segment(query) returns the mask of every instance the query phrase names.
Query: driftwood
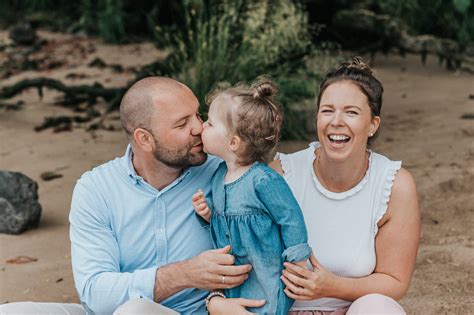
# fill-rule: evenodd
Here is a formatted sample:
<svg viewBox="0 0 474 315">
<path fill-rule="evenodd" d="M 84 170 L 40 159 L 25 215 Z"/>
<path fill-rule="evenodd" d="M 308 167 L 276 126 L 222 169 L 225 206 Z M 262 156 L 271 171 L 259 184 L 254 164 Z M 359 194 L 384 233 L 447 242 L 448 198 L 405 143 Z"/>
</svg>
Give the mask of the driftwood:
<svg viewBox="0 0 474 315">
<path fill-rule="evenodd" d="M 8 111 L 17 111 L 21 110 L 24 104 L 24 101 L 21 101 L 21 100 L 17 102 L 12 104 L 13 103 L 10 103 L 0 102 L 0 109 L 4 109 Z"/>
<path fill-rule="evenodd" d="M 430 35 L 422 35 L 416 36 L 410 35 L 406 26 L 399 20 L 387 15 L 380 15 L 368 10 L 344 10 L 339 12 L 334 16 L 331 27 L 338 36 L 338 40 L 346 47 L 362 53 L 370 53 L 373 59 L 376 52 L 387 52 L 397 50 L 402 54 L 409 53 L 420 54 L 423 64 L 428 54 L 434 54 L 438 56 L 441 63 L 445 62 L 448 69 L 463 69 L 470 72 L 474 65 L 474 46 L 462 47 L 453 40 L 437 38 Z M 56 104 L 73 109 L 77 112 L 92 111 L 83 116 L 71 116 L 47 117 L 42 125 L 37 127 L 37 131 L 52 127 L 56 131 L 72 130 L 72 123 L 87 122 L 92 122 L 87 128 L 93 130 L 98 128 L 109 129 L 104 127 L 103 123 L 107 115 L 118 108 L 123 95 L 130 86 L 140 79 L 151 75 L 170 76 L 180 70 L 181 63 L 172 52 L 165 60 L 152 63 L 143 67 L 139 70 L 132 69 L 137 75 L 123 87 L 107 88 L 97 82 L 92 85 L 68 85 L 58 80 L 42 77 L 34 79 L 26 79 L 0 89 L 0 100 L 9 99 L 28 89 L 33 88 L 37 89 L 39 96 L 43 97 L 43 88 L 52 89 L 63 93 L 63 98 Z M 104 68 L 109 67 L 116 72 L 125 71 L 121 65 L 109 64 L 97 58 L 89 63 L 90 67 Z M 91 108 L 102 98 L 108 105 L 106 111 L 100 115 Z M 39 48 L 34 47 L 24 53 L 24 67 L 35 67 L 27 57 Z M 21 108 L 21 104 L 8 104 L 0 102 L 0 108 L 15 109 Z M 293 62 L 300 62 L 302 58 L 296 55 Z M 79 74 L 71 74 L 71 78 Z"/>
<path fill-rule="evenodd" d="M 43 124 L 35 128 L 36 132 L 49 128 L 54 128 L 54 132 L 72 130 L 72 123 L 90 122 L 98 117 L 98 121 L 89 125 L 87 129 L 90 130 L 100 129 L 113 130 L 112 126 L 107 127 L 102 124 L 109 113 L 119 108 L 120 102 L 124 94 L 128 89 L 132 85 L 139 80 L 151 75 L 170 76 L 172 71 L 168 65 L 173 63 L 172 55 L 163 61 L 156 61 L 141 68 L 136 75 L 134 79 L 128 82 L 125 86 L 116 88 L 107 88 L 97 82 L 92 85 L 77 85 L 73 86 L 67 85 L 58 80 L 43 77 L 32 79 L 28 79 L 22 80 L 10 86 L 6 86 L 0 89 L 0 100 L 5 99 L 9 99 L 28 89 L 33 88 L 37 89 L 39 97 L 43 98 L 43 91 L 45 88 L 55 90 L 63 93 L 63 98 L 56 104 L 73 109 L 74 111 L 81 112 L 86 111 L 86 116 L 70 116 L 46 117 Z M 106 110 L 102 115 L 91 107 L 97 103 L 99 99 L 103 99 L 108 105 Z M 4 107 L 8 109 L 15 110 L 20 108 L 22 104 L 12 104 L 0 103 L 0 108 Z M 88 108 L 83 106 L 84 103 L 88 104 Z"/>
<path fill-rule="evenodd" d="M 74 109 L 76 111 L 85 111 L 80 105 L 86 103 L 90 105 L 95 105 L 100 97 L 108 103 L 108 107 L 106 111 L 100 118 L 98 124 L 94 128 L 100 127 L 105 119 L 107 114 L 118 108 L 122 97 L 128 87 L 114 88 L 106 88 L 98 83 L 91 85 L 68 86 L 57 80 L 46 78 L 38 78 L 34 79 L 29 79 L 20 81 L 10 86 L 5 87 L 0 90 L 0 99 L 5 99 L 12 98 L 26 89 L 37 88 L 39 97 L 42 98 L 44 88 L 56 90 L 64 94 L 63 100 L 59 102 L 60 105 Z M 101 114 L 89 108 L 86 112 L 86 116 L 69 116 L 47 117 L 42 125 L 35 127 L 35 131 L 40 131 L 49 128 L 54 128 L 54 132 L 67 131 L 72 130 L 72 122 L 80 123 L 89 122 Z"/>
<path fill-rule="evenodd" d="M 334 17 L 332 23 L 333 32 L 338 35 L 338 40 L 343 43 L 343 46 L 361 53 L 370 53 L 373 59 L 376 52 L 381 52 L 386 53 L 397 49 L 402 55 L 409 53 L 420 54 L 422 63 L 425 64 L 427 56 L 431 54 L 437 55 L 441 64 L 445 62 L 448 69 L 452 70 L 459 69 L 463 69 L 470 72 L 468 67 L 474 67 L 474 44 L 464 46 L 453 40 L 440 38 L 430 35 L 411 35 L 407 26 L 399 20 L 387 15 L 377 14 L 371 11 L 363 9 L 356 10 L 341 10 Z"/>
<path fill-rule="evenodd" d="M 101 84 L 97 83 L 90 85 L 68 86 L 58 80 L 46 78 L 37 78 L 33 79 L 28 79 L 20 81 L 10 86 L 5 87 L 0 90 L 0 99 L 5 99 L 12 98 L 26 89 L 32 88 L 36 88 L 41 99 L 43 95 L 43 89 L 47 88 L 59 91 L 64 93 L 64 97 L 68 105 L 76 105 L 86 100 L 91 104 L 96 103 L 98 98 L 102 98 L 110 104 L 115 104 L 120 101 L 121 96 L 125 90 L 124 88 L 104 88 Z"/>
</svg>

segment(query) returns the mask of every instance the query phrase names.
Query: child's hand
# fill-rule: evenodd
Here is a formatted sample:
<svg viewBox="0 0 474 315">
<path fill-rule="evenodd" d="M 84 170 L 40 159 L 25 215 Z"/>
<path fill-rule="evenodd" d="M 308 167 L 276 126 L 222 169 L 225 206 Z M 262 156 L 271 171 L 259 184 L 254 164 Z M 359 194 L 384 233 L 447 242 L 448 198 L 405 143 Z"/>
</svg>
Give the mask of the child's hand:
<svg viewBox="0 0 474 315">
<path fill-rule="evenodd" d="M 202 218 L 208 222 L 210 221 L 210 218 L 211 212 L 207 204 L 203 191 L 200 188 L 197 193 L 192 196 L 192 204 L 195 210 Z"/>
</svg>

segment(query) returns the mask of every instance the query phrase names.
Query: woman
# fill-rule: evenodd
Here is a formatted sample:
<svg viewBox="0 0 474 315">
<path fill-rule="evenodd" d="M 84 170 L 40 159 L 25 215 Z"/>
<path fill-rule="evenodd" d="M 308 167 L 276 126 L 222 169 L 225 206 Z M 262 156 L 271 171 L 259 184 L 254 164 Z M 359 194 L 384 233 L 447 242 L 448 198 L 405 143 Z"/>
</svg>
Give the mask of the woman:
<svg viewBox="0 0 474 315">
<path fill-rule="evenodd" d="M 282 278 L 286 286 L 286 294 L 295 300 L 291 314 L 358 314 L 376 313 L 404 314 L 403 308 L 394 300 L 400 299 L 408 289 L 415 263 L 420 233 L 420 213 L 414 179 L 407 170 L 400 168 L 401 164 L 371 151 L 366 148 L 377 134 L 380 124 L 380 113 L 382 102 L 383 87 L 359 56 L 350 61 L 342 64 L 323 79 L 317 103 L 317 130 L 319 142 L 312 143 L 309 148 L 289 155 L 280 154 L 272 164 L 286 179 L 303 211 L 309 234 L 309 242 L 315 255 L 311 259 L 312 271 L 286 262 Z"/>
<path fill-rule="evenodd" d="M 408 289 L 414 267 L 420 234 L 420 215 L 415 182 L 409 172 L 401 167 L 401 162 L 396 162 L 366 149 L 379 130 L 383 88 L 381 84 L 373 75 L 371 69 L 357 56 L 351 62 L 343 63 L 335 70 L 328 73 L 321 83 L 317 104 L 317 130 L 319 142 L 311 143 L 308 149 L 291 154 L 280 154 L 270 165 L 286 179 L 302 209 L 307 227 L 309 243 L 315 255 L 310 258 L 312 271 L 290 263 L 285 263 L 282 279 L 286 286 L 285 293 L 296 301 L 290 314 L 404 314 L 403 308 L 395 301 L 401 298 Z M 234 313 L 245 313 L 242 306 L 257 306 L 257 301 L 226 299 L 217 297 L 210 300 L 209 309 L 212 314 L 224 314 L 230 310 Z"/>
</svg>

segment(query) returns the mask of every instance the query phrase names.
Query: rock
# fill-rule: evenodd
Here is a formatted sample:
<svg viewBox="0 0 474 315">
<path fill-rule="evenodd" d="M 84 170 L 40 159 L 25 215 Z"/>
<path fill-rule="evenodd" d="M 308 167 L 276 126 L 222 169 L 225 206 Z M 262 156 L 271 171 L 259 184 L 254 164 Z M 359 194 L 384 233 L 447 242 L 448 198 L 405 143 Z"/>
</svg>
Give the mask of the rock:
<svg viewBox="0 0 474 315">
<path fill-rule="evenodd" d="M 34 45 L 38 38 L 36 32 L 36 30 L 32 27 L 31 23 L 26 22 L 22 22 L 12 26 L 9 30 L 9 36 L 16 44 L 25 45 Z"/>
<path fill-rule="evenodd" d="M 102 59 L 97 57 L 88 64 L 89 67 L 94 67 L 102 69 L 106 67 L 107 67 L 107 65 Z"/>
<path fill-rule="evenodd" d="M 38 186 L 36 182 L 21 173 L 16 172 L 0 171 L 0 233 L 13 234 L 19 234 L 29 229 L 38 227 L 41 215 L 41 206 L 38 201 L 38 193 L 37 195 Z"/>
</svg>

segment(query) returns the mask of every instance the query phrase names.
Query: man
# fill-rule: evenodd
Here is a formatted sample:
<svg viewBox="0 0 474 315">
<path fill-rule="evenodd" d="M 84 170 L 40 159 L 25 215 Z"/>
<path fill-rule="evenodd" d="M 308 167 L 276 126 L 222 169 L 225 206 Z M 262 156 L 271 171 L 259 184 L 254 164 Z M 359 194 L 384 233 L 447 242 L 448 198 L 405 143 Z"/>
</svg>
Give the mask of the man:
<svg viewBox="0 0 474 315">
<path fill-rule="evenodd" d="M 230 247 L 212 250 L 212 244 L 209 234 L 192 208 L 191 197 L 200 187 L 206 194 L 210 194 L 210 180 L 220 161 L 204 154 L 201 140 L 202 124 L 198 110 L 199 102 L 190 89 L 175 80 L 159 77 L 149 77 L 137 82 L 127 91 L 121 103 L 120 112 L 121 122 L 129 141 L 129 145 L 124 156 L 108 162 L 84 174 L 77 183 L 73 194 L 70 217 L 71 256 L 75 284 L 85 312 L 111 314 L 119 307 L 118 313 L 174 313 L 171 309 L 180 313 L 205 313 L 204 299 L 210 289 L 230 288 L 241 284 L 248 276 L 251 265 L 233 266 L 234 258 L 229 253 Z M 240 299 L 228 300 L 230 306 L 261 306 L 265 302 Z M 45 304 L 43 310 L 51 313 L 52 308 Z"/>
</svg>

